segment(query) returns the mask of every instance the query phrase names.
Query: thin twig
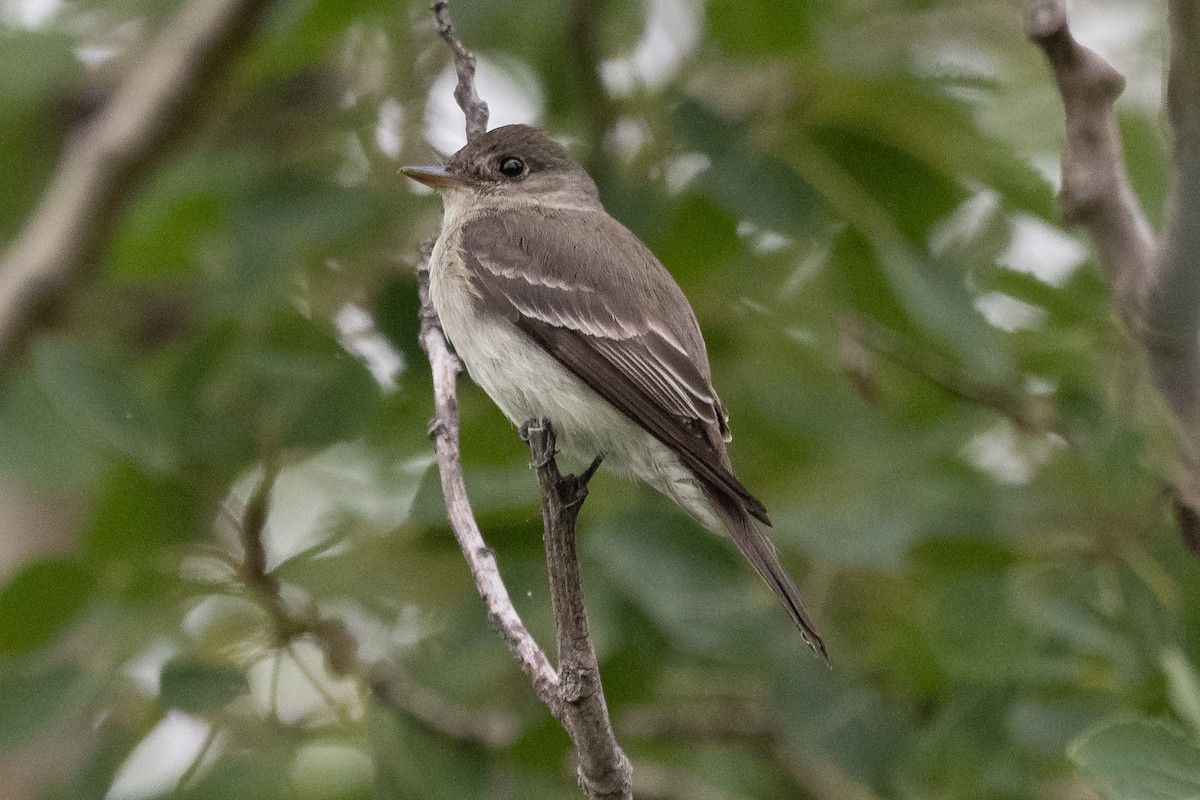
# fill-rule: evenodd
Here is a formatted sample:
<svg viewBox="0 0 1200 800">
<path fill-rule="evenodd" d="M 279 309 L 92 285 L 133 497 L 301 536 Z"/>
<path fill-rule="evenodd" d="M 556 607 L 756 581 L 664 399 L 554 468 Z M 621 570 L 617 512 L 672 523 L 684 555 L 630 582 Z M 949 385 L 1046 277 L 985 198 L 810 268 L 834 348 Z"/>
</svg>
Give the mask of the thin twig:
<svg viewBox="0 0 1200 800">
<path fill-rule="evenodd" d="M 144 58 L 131 71 L 97 115 L 69 140 L 55 173 L 35 212 L 0 260 L 0 371 L 13 359 L 34 324 L 69 301 L 74 291 L 95 273 L 120 208 L 155 162 L 162 157 L 171 138 L 183 132 L 187 112 L 201 105 L 255 29 L 258 18 L 270 4 L 269 0 L 193 0 L 162 30 Z"/>
<path fill-rule="evenodd" d="M 487 104 L 478 95 L 475 85 L 476 57 L 456 36 L 449 12 L 449 2 L 441 0 L 433 5 L 432 9 L 439 34 L 452 52 L 457 78 L 454 96 L 465 117 L 466 135 L 469 141 L 486 132 L 489 113 Z"/>
<path fill-rule="evenodd" d="M 813 748 L 800 744 L 780 729 L 763 703 L 723 702 L 715 698 L 706 698 L 703 706 L 666 711 L 646 708 L 631 710 L 622 715 L 622 726 L 635 736 L 675 742 L 739 742 L 753 746 L 763 758 L 777 764 L 793 785 L 798 795 L 815 800 L 881 800 L 869 786 L 850 776 L 833 760 Z"/>
<path fill-rule="evenodd" d="M 415 681 L 397 668 L 377 669 L 371 675 L 371 689 L 374 696 L 383 706 L 421 721 L 431 729 L 456 739 L 474 742 L 488 748 L 503 749 L 512 746 L 521 731 L 520 722 L 514 714 L 496 709 L 477 709 L 464 706 Z"/>
<path fill-rule="evenodd" d="M 951 395 L 997 412 L 1023 432 L 1038 435 L 1048 432 L 1050 420 L 1022 395 L 1005 387 L 982 383 L 965 374 L 952 363 L 909 340 L 895 330 L 856 314 L 848 313 L 841 318 L 839 328 L 839 349 L 843 365 L 860 388 L 860 393 L 872 391 L 875 385 L 867 379 L 873 377 L 860 362 L 867 351 L 880 355 L 894 364 L 923 378 Z M 862 351 L 852 357 L 844 353 L 855 348 Z"/>
<path fill-rule="evenodd" d="M 239 573 L 248 592 L 268 616 L 276 649 L 287 651 L 316 689 L 337 714 L 341 714 L 333 699 L 300 662 L 291 645 L 296 638 L 309 636 L 322 652 L 329 674 L 341 677 L 365 675 L 365 667 L 359 658 L 358 642 L 343 622 L 321 616 L 315 607 L 295 611 L 284 601 L 278 577 L 266 567 L 266 524 L 269 516 L 271 497 L 279 472 L 279 467 L 273 459 L 263 465 L 263 476 L 247 500 L 239 521 L 237 532 L 242 551 Z M 272 706 L 277 700 L 279 664 L 277 660 L 272 677 Z"/>
<path fill-rule="evenodd" d="M 221 729 L 217 722 L 210 722 L 208 731 L 199 750 L 180 777 L 176 784 L 177 790 L 185 790 L 191 788 L 191 785 L 198 775 L 202 766 L 212 750 Z"/>
</svg>

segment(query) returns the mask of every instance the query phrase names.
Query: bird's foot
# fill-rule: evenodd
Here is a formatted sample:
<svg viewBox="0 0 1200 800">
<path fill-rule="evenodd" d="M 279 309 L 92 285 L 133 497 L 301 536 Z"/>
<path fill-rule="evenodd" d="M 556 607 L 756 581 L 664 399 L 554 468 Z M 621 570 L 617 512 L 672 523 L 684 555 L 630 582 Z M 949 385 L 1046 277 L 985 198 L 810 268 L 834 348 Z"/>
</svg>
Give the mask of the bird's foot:
<svg viewBox="0 0 1200 800">
<path fill-rule="evenodd" d="M 531 466 L 536 469 L 541 469 L 545 467 L 555 458 L 557 451 L 555 447 L 556 435 L 552 422 L 547 418 L 532 418 L 518 425 L 518 433 L 522 440 L 529 445 L 533 459 Z"/>
</svg>

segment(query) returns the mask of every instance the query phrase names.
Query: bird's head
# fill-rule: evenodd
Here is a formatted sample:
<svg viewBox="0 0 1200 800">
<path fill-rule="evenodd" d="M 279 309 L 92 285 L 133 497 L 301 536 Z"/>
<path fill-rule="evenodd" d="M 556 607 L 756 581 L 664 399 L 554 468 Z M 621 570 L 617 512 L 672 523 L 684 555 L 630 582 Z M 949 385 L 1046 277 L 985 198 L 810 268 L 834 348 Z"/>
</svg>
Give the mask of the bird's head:
<svg viewBox="0 0 1200 800">
<path fill-rule="evenodd" d="M 507 196 L 522 204 L 532 202 L 554 205 L 576 202 L 590 205 L 597 201 L 596 188 L 589 176 L 564 148 L 537 128 L 526 125 L 507 125 L 492 130 L 476 138 L 457 152 L 442 167 L 406 166 L 401 171 L 409 177 L 443 192 L 465 192 L 499 198 Z"/>
</svg>

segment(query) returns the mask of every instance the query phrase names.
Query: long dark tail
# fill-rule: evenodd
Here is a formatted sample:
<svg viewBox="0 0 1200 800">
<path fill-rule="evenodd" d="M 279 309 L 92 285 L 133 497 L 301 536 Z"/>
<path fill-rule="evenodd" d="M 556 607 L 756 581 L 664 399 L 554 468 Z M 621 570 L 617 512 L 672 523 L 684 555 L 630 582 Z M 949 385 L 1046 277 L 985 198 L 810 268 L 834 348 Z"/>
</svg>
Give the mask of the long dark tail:
<svg viewBox="0 0 1200 800">
<path fill-rule="evenodd" d="M 775 593 L 805 640 L 818 654 L 827 659 L 826 648 L 813 623 L 794 583 L 779 561 L 775 546 L 762 530 L 748 509 L 736 499 L 707 487 L 702 487 L 714 511 L 725 527 L 731 539 L 743 556 L 754 568 Z"/>
</svg>

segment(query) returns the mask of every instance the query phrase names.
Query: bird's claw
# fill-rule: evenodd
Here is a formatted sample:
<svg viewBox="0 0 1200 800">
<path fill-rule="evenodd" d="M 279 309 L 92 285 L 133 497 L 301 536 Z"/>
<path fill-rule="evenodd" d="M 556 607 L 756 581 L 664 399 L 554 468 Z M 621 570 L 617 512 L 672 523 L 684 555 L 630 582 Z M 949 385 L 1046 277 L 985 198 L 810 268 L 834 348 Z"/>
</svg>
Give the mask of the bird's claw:
<svg viewBox="0 0 1200 800">
<path fill-rule="evenodd" d="M 530 447 L 534 461 L 530 465 L 536 469 L 541 469 L 545 467 L 555 458 L 557 451 L 555 445 L 555 432 L 552 422 L 547 418 L 532 418 L 522 423 L 518 426 L 519 437 Z"/>
</svg>

